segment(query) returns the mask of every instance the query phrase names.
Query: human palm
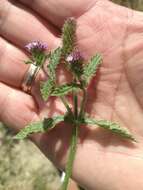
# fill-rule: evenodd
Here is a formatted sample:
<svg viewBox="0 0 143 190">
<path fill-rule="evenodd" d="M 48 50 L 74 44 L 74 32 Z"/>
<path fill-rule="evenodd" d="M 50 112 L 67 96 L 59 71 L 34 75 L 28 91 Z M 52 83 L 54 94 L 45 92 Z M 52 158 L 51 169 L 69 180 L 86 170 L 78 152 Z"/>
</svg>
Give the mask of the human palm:
<svg viewBox="0 0 143 190">
<path fill-rule="evenodd" d="M 143 16 L 142 13 L 132 11 L 115 5 L 105 0 L 86 0 L 88 1 L 74 0 L 71 2 L 64 0 L 52 1 L 36 0 L 31 2 L 27 0 L 11 1 L 1 0 L 0 9 L 0 103 L 1 107 L 0 112 L 0 117 L 1 121 L 17 130 L 23 127 L 28 123 L 32 121 L 38 120 L 46 115 L 51 115 L 64 112 L 64 107 L 56 98 L 52 99 L 46 104 L 42 102 L 39 96 L 35 95 L 38 90 L 38 81 L 43 78 L 43 73 L 39 74 L 32 90 L 32 96 L 21 91 L 21 85 L 23 78 L 29 65 L 23 65 L 23 60 L 27 59 L 24 49 L 24 45 L 34 40 L 41 40 L 47 42 L 50 49 L 56 48 L 60 43 L 60 30 L 65 19 L 71 16 L 76 17 L 78 26 L 77 33 L 78 46 L 85 58 L 89 58 L 97 52 L 101 53 L 103 57 L 103 62 L 97 75 L 90 86 L 86 109 L 94 117 L 98 119 L 107 119 L 113 121 L 119 122 L 121 126 L 129 128 L 129 129 L 140 143 L 134 144 L 120 138 L 102 129 L 91 127 L 81 127 L 78 148 L 73 170 L 73 178 L 89 189 L 112 190 L 127 189 L 143 189 L 143 184 L 141 178 L 143 171 L 143 167 L 142 160 L 143 156 L 142 141 L 143 132 L 142 125 L 143 121 L 142 114 L 142 108 L 143 104 L 142 95 L 142 73 L 143 67 L 142 63 L 143 56 L 141 52 L 143 46 L 141 41 L 143 28 L 141 21 Z M 71 131 L 70 126 L 62 124 L 47 134 L 39 134 L 33 136 L 33 140 L 48 157 L 59 167 L 64 168 Z M 66 80 L 68 74 L 64 72 L 66 78 L 61 75 L 60 80 Z"/>
</svg>

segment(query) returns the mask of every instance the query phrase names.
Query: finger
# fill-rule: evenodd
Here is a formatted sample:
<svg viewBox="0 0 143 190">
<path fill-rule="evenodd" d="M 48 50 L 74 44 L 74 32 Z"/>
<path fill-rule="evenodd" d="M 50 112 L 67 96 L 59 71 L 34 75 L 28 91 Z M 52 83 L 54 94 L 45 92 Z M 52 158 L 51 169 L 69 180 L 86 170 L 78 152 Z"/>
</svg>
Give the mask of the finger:
<svg viewBox="0 0 143 190">
<path fill-rule="evenodd" d="M 21 88 L 24 77 L 27 71 L 28 71 L 29 65 L 25 64 L 24 61 L 28 60 L 28 56 L 22 51 L 18 48 L 5 40 L 2 38 L 0 38 L 0 81 L 17 88 Z M 64 67 L 62 66 L 58 68 L 58 73 L 56 74 L 63 77 L 58 78 L 58 79 L 61 83 L 67 81 L 71 81 L 71 76 L 66 71 Z M 39 81 L 47 79 L 46 78 L 46 76 L 42 70 L 40 70 L 37 75 L 35 83 L 38 88 L 39 86 Z"/>
<path fill-rule="evenodd" d="M 6 85 L 2 83 L 0 83 L 0 120 L 9 126 L 13 127 L 14 129 L 18 130 L 24 126 L 28 123 L 34 120 L 39 120 L 37 107 L 32 97 L 32 96 L 26 94 L 22 92 L 9 87 Z"/>
<path fill-rule="evenodd" d="M 0 81 L 6 83 L 6 84 L 11 85 L 15 87 L 21 87 L 21 84 L 25 74 L 28 68 L 28 65 L 24 64 L 24 60 L 25 60 L 29 59 L 27 57 L 21 50 L 9 43 L 5 40 L 1 38 L 0 39 Z"/>
<path fill-rule="evenodd" d="M 31 11 L 23 6 L 20 6 L 16 4 L 13 4 L 8 1 L 1 1 L 0 12 L 0 35 L 4 37 L 8 40 L 19 46 L 23 48 L 24 45 L 30 41 L 39 40 L 48 42 L 49 47 L 52 48 L 58 45 L 56 44 L 59 43 L 59 39 L 55 36 L 56 30 L 57 29 L 53 28 L 49 23 L 46 23 L 46 25 L 44 20 L 40 18 Z"/>
<path fill-rule="evenodd" d="M 28 69 L 30 66 L 24 63 L 24 61 L 28 60 L 28 56 L 22 51 L 18 48 L 5 40 L 1 38 L 0 39 L 0 82 L 2 82 L 14 87 L 18 88 L 22 88 L 22 83 L 24 79 L 25 74 L 27 73 Z M 36 79 L 35 83 L 39 83 L 39 80 L 44 80 L 45 78 L 45 77 L 44 73 L 40 70 Z"/>
<path fill-rule="evenodd" d="M 79 0 L 74 0 L 70 1 L 62 0 L 46 0 L 48 1 L 42 0 L 33 0 L 32 3 L 28 0 L 18 0 L 29 7 L 30 7 L 41 15 L 45 18 L 52 22 L 55 25 L 61 27 L 63 24 L 65 19 L 72 16 L 77 18 L 87 11 L 88 10 L 95 4 L 97 0 L 85 0 L 87 1 Z"/>
</svg>

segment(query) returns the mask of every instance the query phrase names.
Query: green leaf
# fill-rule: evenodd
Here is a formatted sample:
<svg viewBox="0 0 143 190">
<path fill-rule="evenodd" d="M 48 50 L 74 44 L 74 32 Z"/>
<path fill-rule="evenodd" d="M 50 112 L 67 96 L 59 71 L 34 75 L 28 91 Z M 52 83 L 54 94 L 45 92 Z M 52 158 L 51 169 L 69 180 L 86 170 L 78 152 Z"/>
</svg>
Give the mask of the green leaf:
<svg viewBox="0 0 143 190">
<path fill-rule="evenodd" d="M 47 101 L 52 92 L 54 88 L 55 84 L 53 81 L 53 80 L 50 79 L 45 82 L 41 82 L 40 86 L 40 90 L 42 97 L 44 101 Z"/>
<path fill-rule="evenodd" d="M 106 129 L 107 129 L 113 132 L 114 133 L 115 133 L 125 138 L 129 139 L 133 141 L 137 141 L 136 140 L 128 130 L 128 129 L 120 127 L 120 125 L 114 122 L 109 121 L 105 120 L 97 120 L 90 118 L 86 118 L 81 122 L 83 123 L 91 125 L 98 125 L 98 126 L 103 128 Z"/>
<path fill-rule="evenodd" d="M 56 80 L 56 70 L 57 66 L 60 62 L 61 56 L 61 48 L 58 48 L 56 49 L 52 52 L 51 53 L 49 57 L 49 58 L 48 73 L 50 78 L 53 80 Z"/>
<path fill-rule="evenodd" d="M 101 63 L 102 58 L 100 54 L 96 54 L 98 55 L 93 56 L 88 64 L 85 65 L 83 69 L 83 73 L 82 77 L 86 85 L 89 83 L 92 78 L 96 73 L 98 67 Z"/>
<path fill-rule="evenodd" d="M 64 121 L 64 116 L 58 116 L 51 118 L 47 118 L 42 121 L 35 122 L 28 125 L 19 132 L 14 138 L 15 139 L 23 139 L 27 137 L 29 135 L 34 133 L 38 133 L 45 132 L 49 130 L 50 130 L 56 126 L 56 124 L 60 123 L 60 122 Z"/>
<path fill-rule="evenodd" d="M 65 23 L 62 30 L 62 40 L 63 44 L 62 51 L 63 55 L 66 56 L 68 55 L 74 50 L 76 37 L 75 32 L 76 34 L 76 20 L 73 18 L 69 18 Z"/>
<path fill-rule="evenodd" d="M 57 87 L 52 91 L 51 96 L 62 96 L 66 95 L 74 90 L 77 90 L 81 87 L 79 85 L 71 83 L 72 84 L 65 84 L 58 87 Z"/>
</svg>

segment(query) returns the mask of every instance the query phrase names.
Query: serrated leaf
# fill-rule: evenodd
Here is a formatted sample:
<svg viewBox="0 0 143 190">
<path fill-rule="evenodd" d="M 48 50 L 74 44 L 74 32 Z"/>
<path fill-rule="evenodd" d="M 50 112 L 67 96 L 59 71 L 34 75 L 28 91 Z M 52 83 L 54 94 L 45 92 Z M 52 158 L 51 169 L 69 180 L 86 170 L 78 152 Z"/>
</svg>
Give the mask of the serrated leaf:
<svg viewBox="0 0 143 190">
<path fill-rule="evenodd" d="M 78 90 L 79 89 L 79 85 L 75 84 L 71 83 L 73 84 L 65 84 L 58 87 L 57 87 L 52 91 L 51 96 L 62 96 L 66 95 L 74 90 Z"/>
<path fill-rule="evenodd" d="M 90 118 L 86 118 L 83 120 L 83 124 L 85 121 L 85 124 L 94 125 L 98 125 L 98 126 L 103 128 L 106 129 L 107 129 L 113 132 L 114 133 L 115 133 L 125 138 L 129 139 L 133 141 L 136 141 L 132 134 L 130 133 L 128 129 L 120 127 L 121 126 L 117 123 L 105 120 L 97 120 Z"/>
<path fill-rule="evenodd" d="M 50 78 L 53 80 L 56 80 L 56 70 L 57 66 L 60 62 L 61 56 L 61 48 L 58 48 L 56 49 L 52 52 L 51 53 L 49 57 L 49 58 L 48 73 Z"/>
<path fill-rule="evenodd" d="M 63 45 L 62 50 L 63 55 L 65 56 L 69 55 L 74 49 L 75 45 L 76 34 L 75 36 L 76 30 L 76 20 L 73 18 L 69 18 L 65 23 L 62 30 L 62 41 Z"/>
<path fill-rule="evenodd" d="M 90 62 L 85 65 L 83 69 L 83 73 L 82 77 L 86 85 L 90 82 L 92 78 L 96 73 L 97 69 L 101 63 L 102 58 L 100 54 L 96 54 L 98 55 L 93 56 L 90 61 Z"/>
<path fill-rule="evenodd" d="M 27 137 L 29 135 L 34 133 L 38 133 L 45 132 L 49 130 L 50 130 L 56 126 L 56 124 L 60 123 L 60 122 L 64 121 L 64 116 L 58 116 L 51 118 L 47 118 L 42 121 L 35 122 L 30 124 L 21 130 L 14 138 L 15 139 L 23 139 Z"/>
<path fill-rule="evenodd" d="M 52 92 L 54 88 L 55 84 L 53 81 L 53 80 L 50 79 L 45 82 L 41 82 L 40 86 L 40 90 L 42 97 L 44 101 L 47 101 Z"/>
</svg>

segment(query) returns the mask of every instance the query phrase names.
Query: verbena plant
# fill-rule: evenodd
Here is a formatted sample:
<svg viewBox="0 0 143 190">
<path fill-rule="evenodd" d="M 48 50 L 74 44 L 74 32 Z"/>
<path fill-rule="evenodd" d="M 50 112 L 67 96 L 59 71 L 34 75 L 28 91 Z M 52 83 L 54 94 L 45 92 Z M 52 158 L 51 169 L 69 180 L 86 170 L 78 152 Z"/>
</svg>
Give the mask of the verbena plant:
<svg viewBox="0 0 143 190">
<path fill-rule="evenodd" d="M 69 151 L 68 161 L 67 162 L 65 171 L 66 173 L 64 181 L 61 189 L 66 190 L 68 185 L 69 179 L 71 176 L 73 163 L 74 161 L 77 145 L 77 141 L 79 133 L 79 129 L 81 125 L 96 126 L 109 130 L 113 133 L 119 134 L 122 137 L 135 141 L 135 139 L 126 128 L 123 128 L 117 123 L 105 120 L 98 120 L 94 118 L 89 117 L 85 110 L 86 102 L 88 91 L 88 87 L 92 79 L 95 75 L 98 69 L 102 62 L 102 58 L 100 54 L 93 56 L 86 64 L 84 59 L 78 49 L 76 41 L 76 20 L 73 18 L 69 18 L 65 23 L 62 30 L 62 46 L 52 51 L 47 54 L 43 51 L 47 48 L 47 44 L 37 41 L 31 43 L 26 46 L 27 50 L 31 53 L 31 57 L 29 61 L 25 63 L 31 64 L 35 64 L 39 67 L 43 68 L 43 64 L 47 59 L 49 63 L 46 72 L 48 76 L 48 80 L 44 82 L 41 82 L 40 89 L 39 89 L 43 98 L 46 103 L 51 96 L 59 97 L 65 106 L 66 107 L 66 111 L 64 115 L 58 115 L 51 118 L 46 118 L 42 121 L 31 123 L 20 131 L 15 138 L 17 139 L 21 139 L 25 138 L 32 133 L 49 132 L 55 128 L 59 122 L 64 122 L 71 125 L 72 129 L 71 141 Z M 64 63 L 66 68 L 72 75 L 72 80 L 70 83 L 60 84 L 57 83 L 57 78 L 56 71 L 58 67 L 62 63 Z M 73 99 L 73 107 L 71 107 L 66 96 L 70 94 Z M 82 99 L 79 103 L 79 92 L 81 98 L 81 91 L 82 93 Z"/>
</svg>

